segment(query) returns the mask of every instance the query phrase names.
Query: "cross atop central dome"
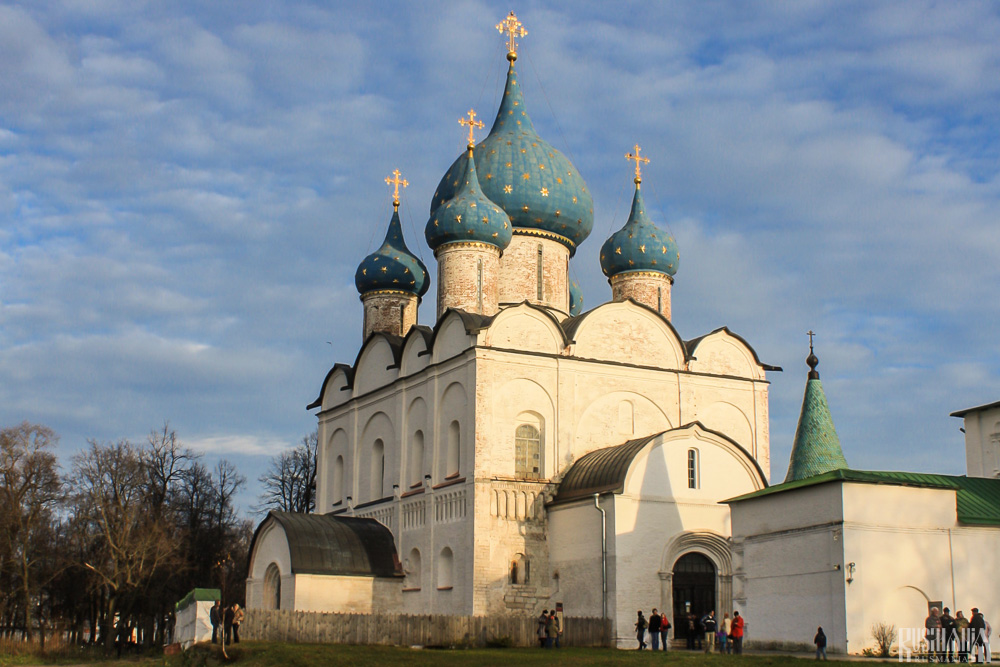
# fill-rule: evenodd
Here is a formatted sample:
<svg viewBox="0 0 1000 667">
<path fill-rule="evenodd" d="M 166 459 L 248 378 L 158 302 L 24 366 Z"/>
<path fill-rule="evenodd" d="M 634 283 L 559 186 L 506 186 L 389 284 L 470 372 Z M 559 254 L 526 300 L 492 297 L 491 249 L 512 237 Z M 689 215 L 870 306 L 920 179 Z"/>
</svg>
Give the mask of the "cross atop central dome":
<svg viewBox="0 0 1000 667">
<path fill-rule="evenodd" d="M 562 154 L 536 133 L 524 102 L 515 65 L 517 54 L 513 50 L 508 54 L 509 66 L 503 98 L 489 135 L 474 148 L 475 165 L 484 194 L 503 209 L 511 219 L 515 234 L 525 234 L 549 238 L 564 244 L 573 254 L 578 245 L 590 235 L 593 225 L 593 201 L 586 184 L 573 164 Z M 465 155 L 453 163 L 442 179 L 432 199 L 431 216 L 444 203 L 452 199 L 463 182 Z"/>
</svg>

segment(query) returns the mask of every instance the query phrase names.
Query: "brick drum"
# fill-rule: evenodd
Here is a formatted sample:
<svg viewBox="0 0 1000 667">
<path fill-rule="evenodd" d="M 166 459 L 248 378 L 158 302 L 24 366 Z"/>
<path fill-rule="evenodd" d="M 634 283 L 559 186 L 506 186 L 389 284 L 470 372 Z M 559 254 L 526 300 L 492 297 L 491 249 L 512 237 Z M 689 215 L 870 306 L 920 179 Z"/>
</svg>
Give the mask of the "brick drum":
<svg viewBox="0 0 1000 667">
<path fill-rule="evenodd" d="M 630 272 L 616 275 L 610 280 L 614 301 L 622 301 L 630 299 L 656 310 L 669 320 L 671 316 L 671 290 L 673 279 L 665 274 L 653 272 Z"/>
<path fill-rule="evenodd" d="M 437 313 L 438 319 L 444 311 L 452 307 L 474 313 L 493 315 L 498 311 L 498 283 L 500 272 L 500 250 L 494 246 L 480 243 L 451 243 L 438 248 L 435 254 L 438 264 L 438 279 L 437 283 L 438 295 Z M 482 261 L 482 296 L 480 301 L 479 288 L 479 265 Z"/>
<path fill-rule="evenodd" d="M 500 261 L 500 303 L 518 303 L 526 301 L 557 309 L 569 314 L 569 287 L 568 276 L 569 248 L 556 241 L 515 231 L 513 238 Z M 542 298 L 538 299 L 538 265 L 539 247 L 542 254 Z"/>
<path fill-rule="evenodd" d="M 377 291 L 364 294 L 361 298 L 364 310 L 364 337 L 365 341 L 374 332 L 380 332 L 400 336 L 405 336 L 417 321 L 417 316 L 419 297 L 405 292 L 387 291 Z"/>
</svg>

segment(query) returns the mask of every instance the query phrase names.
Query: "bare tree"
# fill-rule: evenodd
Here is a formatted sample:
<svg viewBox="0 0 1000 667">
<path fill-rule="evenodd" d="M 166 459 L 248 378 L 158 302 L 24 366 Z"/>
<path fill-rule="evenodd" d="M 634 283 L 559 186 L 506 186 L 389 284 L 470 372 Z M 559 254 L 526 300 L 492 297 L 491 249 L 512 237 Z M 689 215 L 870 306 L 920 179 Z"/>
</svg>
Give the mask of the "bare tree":
<svg viewBox="0 0 1000 667">
<path fill-rule="evenodd" d="M 18 599 L 14 605 L 23 616 L 25 637 L 30 640 L 32 636 L 31 617 L 43 564 L 49 564 L 48 578 L 53 577 L 54 551 L 53 513 L 62 496 L 62 484 L 58 473 L 56 457 L 49 451 L 58 439 L 48 427 L 25 422 L 17 426 L 0 430 L 0 525 L 3 543 L 3 553 L 11 570 L 10 582 L 18 582 Z"/>
<path fill-rule="evenodd" d="M 257 511 L 263 512 L 274 510 L 303 513 L 313 512 L 315 508 L 315 488 L 317 468 L 318 431 L 303 437 L 299 445 L 284 451 L 272 458 L 267 470 L 259 479 L 265 488 L 260 497 L 260 503 L 253 508 Z"/>
<path fill-rule="evenodd" d="M 149 501 L 152 510 L 157 516 L 161 515 L 169 499 L 169 494 L 184 474 L 188 464 L 198 459 L 198 455 L 180 445 L 175 431 L 165 422 L 162 429 L 152 431 L 148 437 L 148 448 L 142 451 L 148 480 Z"/>
<path fill-rule="evenodd" d="M 872 625 L 871 632 L 878 648 L 878 655 L 881 657 L 889 657 L 891 648 L 896 639 L 897 634 L 895 625 L 883 622 L 877 622 Z"/>
<path fill-rule="evenodd" d="M 112 444 L 100 444 L 92 440 L 88 450 L 74 457 L 72 483 L 75 490 L 76 511 L 90 526 L 91 531 L 96 537 L 96 551 L 82 565 L 95 574 L 108 593 L 102 629 L 105 646 L 109 651 L 118 633 L 114 627 L 114 620 L 120 612 L 120 623 L 128 623 L 128 609 L 122 608 L 129 596 L 145 585 L 160 566 L 173 556 L 178 546 L 167 526 L 151 514 L 147 501 L 147 474 L 141 453 L 127 440 Z"/>
</svg>

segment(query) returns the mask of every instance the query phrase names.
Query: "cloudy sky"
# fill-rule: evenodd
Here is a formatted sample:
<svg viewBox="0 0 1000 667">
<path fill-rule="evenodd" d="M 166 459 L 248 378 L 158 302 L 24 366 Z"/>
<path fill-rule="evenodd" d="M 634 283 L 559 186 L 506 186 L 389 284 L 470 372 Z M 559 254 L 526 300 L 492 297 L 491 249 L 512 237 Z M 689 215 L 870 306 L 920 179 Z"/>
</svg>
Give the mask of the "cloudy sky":
<svg viewBox="0 0 1000 667">
<path fill-rule="evenodd" d="M 786 369 L 770 375 L 773 476 L 784 476 L 805 380 L 806 330 L 814 329 L 822 376 L 848 461 L 855 467 L 963 472 L 965 450 L 952 410 L 1000 400 L 1000 5 L 987 2 L 702 2 L 430 3 L 46 1 L 0 4 L 0 426 L 27 419 L 54 427 L 67 457 L 87 440 L 139 439 L 168 420 L 185 443 L 213 460 L 230 457 L 252 482 L 242 500 L 248 506 L 268 457 L 315 428 L 306 409 L 333 361 L 352 362 L 361 341 L 361 310 L 352 279 L 359 260 L 379 243 L 392 208 L 383 178 L 398 167 L 409 181 L 401 211 L 409 244 L 433 270 L 433 257 L 421 239 L 432 192 L 465 141 L 456 121 L 471 105 L 490 121 L 502 91 L 505 49 L 493 26 L 512 8 L 527 26 L 519 64 L 526 101 L 538 132 L 574 161 L 595 195 L 595 230 L 572 262 L 588 308 L 611 298 L 597 261 L 599 246 L 627 218 L 632 176 L 622 155 L 637 141 L 652 161 L 644 173 L 647 210 L 676 236 L 682 258 L 674 289 L 674 324 L 686 339 L 725 325 L 749 340 L 764 361 Z M 430 324 L 434 305 L 427 299 L 420 320 Z"/>
</svg>

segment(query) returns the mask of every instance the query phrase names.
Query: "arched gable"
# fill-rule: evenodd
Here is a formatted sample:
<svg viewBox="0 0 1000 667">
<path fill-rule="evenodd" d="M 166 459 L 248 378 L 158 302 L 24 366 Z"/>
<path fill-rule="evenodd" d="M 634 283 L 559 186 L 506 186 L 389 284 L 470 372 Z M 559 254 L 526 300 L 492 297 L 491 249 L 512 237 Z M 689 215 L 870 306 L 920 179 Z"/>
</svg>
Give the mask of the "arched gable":
<svg viewBox="0 0 1000 667">
<path fill-rule="evenodd" d="M 572 356 L 591 359 L 672 369 L 684 369 L 686 356 L 684 345 L 669 321 L 651 309 L 630 301 L 606 303 L 573 320 L 572 335 L 574 342 Z"/>
<path fill-rule="evenodd" d="M 523 302 L 523 304 L 506 308 L 496 315 L 486 331 L 485 344 L 492 347 L 530 351 L 551 354 L 560 354 L 566 346 L 566 338 L 558 321 L 548 311 Z"/>
<path fill-rule="evenodd" d="M 430 361 L 430 347 L 432 339 L 432 333 L 430 329 L 420 326 L 415 326 L 405 338 L 400 363 L 399 377 L 403 377 L 414 374 L 427 366 Z"/>
<path fill-rule="evenodd" d="M 630 495 L 651 498 L 659 497 L 667 499 L 696 498 L 720 499 L 731 497 L 734 490 L 747 493 L 766 488 L 767 484 L 763 471 L 747 450 L 723 434 L 706 429 L 700 423 L 696 422 L 661 434 L 638 452 L 630 464 L 623 486 L 623 492 Z M 700 468 L 697 488 L 691 489 L 688 485 L 688 452 L 693 449 L 697 452 L 697 461 Z"/>
<path fill-rule="evenodd" d="M 351 398 L 351 388 L 353 376 L 352 368 L 344 364 L 336 364 L 329 372 L 324 380 L 319 397 L 306 408 L 311 409 L 318 407 L 325 410 L 342 404 Z"/>
<path fill-rule="evenodd" d="M 377 334 L 370 337 L 361 350 L 355 365 L 354 384 L 354 395 L 358 396 L 391 383 L 399 376 L 398 358 L 399 348 L 384 335 Z"/>
<path fill-rule="evenodd" d="M 435 329 L 431 355 L 434 363 L 450 358 L 459 354 L 475 344 L 474 335 L 470 331 L 466 319 L 460 311 L 448 310 L 442 317 Z"/>
<path fill-rule="evenodd" d="M 740 337 L 732 333 L 726 327 L 690 342 L 689 353 L 690 357 L 688 366 L 691 371 L 761 380 L 765 379 L 765 368 L 760 362 L 754 350 Z"/>
<path fill-rule="evenodd" d="M 282 575 L 291 574 L 292 568 L 291 557 L 287 538 L 283 526 L 271 517 L 267 517 L 261 524 L 254 535 L 252 547 L 249 555 L 250 559 L 248 573 L 249 579 L 263 580 L 266 570 L 271 563 L 275 563 Z"/>
</svg>

